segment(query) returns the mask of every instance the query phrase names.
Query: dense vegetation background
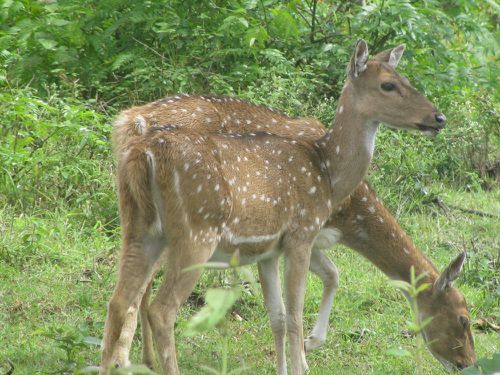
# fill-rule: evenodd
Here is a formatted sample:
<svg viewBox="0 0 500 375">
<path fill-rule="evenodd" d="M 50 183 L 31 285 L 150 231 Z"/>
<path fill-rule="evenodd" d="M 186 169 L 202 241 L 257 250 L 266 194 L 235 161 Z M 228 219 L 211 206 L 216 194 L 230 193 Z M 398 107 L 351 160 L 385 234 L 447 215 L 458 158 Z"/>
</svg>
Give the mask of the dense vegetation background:
<svg viewBox="0 0 500 375">
<path fill-rule="evenodd" d="M 0 4 L 0 296 L 0 367 L 10 359 L 21 373 L 66 371 L 98 361 L 98 349 L 88 337 L 101 335 L 106 303 L 111 290 L 119 240 L 119 230 L 109 138 L 113 116 L 121 109 L 178 92 L 234 95 L 281 109 L 290 115 L 315 116 L 328 125 L 332 120 L 348 59 L 356 39 L 363 36 L 373 52 L 404 42 L 408 46 L 400 68 L 448 117 L 448 129 L 433 140 L 387 129 L 380 132 L 370 182 L 411 234 L 442 229 L 444 233 L 419 240 L 442 267 L 457 250 L 469 249 L 470 260 L 462 288 L 469 291 L 474 318 L 499 317 L 498 244 L 498 179 L 500 147 L 498 105 L 498 6 L 493 0 L 401 1 L 262 0 L 220 1 L 172 0 L 168 1 L 2 0 Z M 347 373 L 405 371 L 412 368 L 409 360 L 386 361 L 383 349 L 361 366 L 351 368 Z M 494 332 L 489 331 L 478 350 L 485 356 L 497 351 Z M 380 324 L 405 314 L 405 304 L 385 286 L 402 310 L 385 311 Z M 360 261 L 355 255 L 337 258 L 346 269 Z M 326 352 L 337 365 L 345 343 Z M 272 369 L 272 354 L 260 367 Z M 249 328 L 256 322 L 247 305 Z M 457 211 L 454 207 L 476 210 L 476 214 Z M 224 283 L 220 277 L 208 276 L 208 281 Z M 259 296 L 249 302 L 263 308 Z M 486 212 L 493 213 L 492 217 L 475 215 Z M 241 365 L 241 357 L 235 354 L 235 363 Z M 208 361 L 217 362 L 209 350 Z M 313 291 L 310 304 L 317 306 Z M 348 352 L 356 359 L 358 349 Z M 198 349 L 186 346 L 187 353 Z M 341 338 L 349 343 L 349 333 Z"/>
</svg>

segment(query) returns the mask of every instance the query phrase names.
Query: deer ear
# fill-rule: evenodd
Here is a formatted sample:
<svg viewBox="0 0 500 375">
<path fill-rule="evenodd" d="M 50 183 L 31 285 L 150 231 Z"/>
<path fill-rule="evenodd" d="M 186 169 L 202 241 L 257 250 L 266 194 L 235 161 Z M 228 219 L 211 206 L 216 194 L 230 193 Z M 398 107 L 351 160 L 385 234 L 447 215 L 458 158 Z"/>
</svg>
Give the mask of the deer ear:
<svg viewBox="0 0 500 375">
<path fill-rule="evenodd" d="M 436 291 L 442 292 L 447 288 L 451 286 L 452 282 L 457 279 L 459 275 L 466 258 L 466 254 L 467 253 L 463 252 L 454 260 L 450 263 L 435 282 L 434 285 Z"/>
<path fill-rule="evenodd" d="M 350 61 L 349 68 L 349 75 L 353 78 L 355 78 L 367 68 L 368 54 L 368 47 L 366 43 L 363 39 L 359 39 L 356 44 L 355 49 Z"/>
<path fill-rule="evenodd" d="M 394 69 L 396 68 L 404 52 L 405 48 L 405 44 L 402 44 L 398 46 L 381 52 L 374 57 L 374 60 L 385 62 Z"/>
</svg>

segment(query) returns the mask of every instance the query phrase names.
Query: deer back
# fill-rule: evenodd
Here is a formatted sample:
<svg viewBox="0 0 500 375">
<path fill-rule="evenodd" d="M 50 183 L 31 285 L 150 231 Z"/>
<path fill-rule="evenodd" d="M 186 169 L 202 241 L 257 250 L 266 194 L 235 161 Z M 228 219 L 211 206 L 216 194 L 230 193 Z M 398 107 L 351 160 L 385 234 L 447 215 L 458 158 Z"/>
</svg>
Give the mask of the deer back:
<svg viewBox="0 0 500 375">
<path fill-rule="evenodd" d="M 126 148 L 128 143 L 134 138 L 145 134 L 148 128 L 166 125 L 172 125 L 197 131 L 203 134 L 211 134 L 220 133 L 224 134 L 266 131 L 282 136 L 294 138 L 299 137 L 312 140 L 321 137 L 325 132 L 324 124 L 313 118 L 293 118 L 273 109 L 253 104 L 243 100 L 235 98 L 197 95 L 181 95 L 168 97 L 142 106 L 138 106 L 122 111 L 115 122 L 113 133 L 113 146 L 117 159 Z"/>
</svg>

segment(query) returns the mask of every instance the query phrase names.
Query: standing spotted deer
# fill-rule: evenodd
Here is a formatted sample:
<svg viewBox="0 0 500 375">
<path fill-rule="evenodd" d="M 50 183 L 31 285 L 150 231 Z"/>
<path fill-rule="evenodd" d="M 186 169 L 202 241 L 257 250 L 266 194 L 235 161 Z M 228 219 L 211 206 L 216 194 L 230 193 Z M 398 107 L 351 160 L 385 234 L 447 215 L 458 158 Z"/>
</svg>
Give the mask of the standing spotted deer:
<svg viewBox="0 0 500 375">
<path fill-rule="evenodd" d="M 422 294 L 418 301 L 419 309 L 423 314 L 422 319 L 433 317 L 432 324 L 424 329 L 424 336 L 432 353 L 447 367 L 463 368 L 475 361 L 473 342 L 469 326 L 468 312 L 464 298 L 455 288 L 449 286 L 458 273 L 465 257 L 460 256 L 447 268 L 440 279 L 435 267 L 415 246 L 387 209 L 381 204 L 375 194 L 366 183 L 361 183 L 340 206 L 339 211 L 331 216 L 315 241 L 311 258 L 310 270 L 321 278 L 324 285 L 324 291 L 319 315 L 312 333 L 305 341 L 305 351 L 315 350 L 325 342 L 333 298 L 338 285 L 338 275 L 335 265 L 320 251 L 330 248 L 339 241 L 365 256 L 390 277 L 409 281 L 409 268 L 415 264 L 417 273 L 427 272 L 426 281 L 435 286 Z M 313 141 L 326 134 L 324 126 L 315 118 L 291 118 L 271 109 L 262 107 L 234 98 L 183 95 L 168 98 L 122 112 L 116 123 L 113 142 L 117 159 L 121 159 L 131 141 L 148 133 L 148 129 L 169 123 L 179 127 L 194 129 L 201 133 L 221 133 L 228 134 L 260 131 L 264 130 L 280 136 Z M 121 366 L 127 366 L 132 337 L 136 327 L 137 309 L 131 309 L 115 350 L 114 361 Z M 143 362 L 152 368 L 154 360 L 152 341 L 147 315 L 150 287 L 149 285 L 140 306 L 143 336 Z M 374 58 L 384 60 L 391 50 L 387 50 Z M 284 336 L 284 330 L 276 330 L 278 337 Z M 438 285 L 449 285 L 439 289 Z M 267 305 L 272 313 L 270 301 Z"/>
<path fill-rule="evenodd" d="M 369 62 L 366 43 L 359 41 L 351 61 L 348 80 L 341 96 L 339 110 L 332 130 L 316 141 L 297 140 L 264 133 L 205 135 L 171 126 L 152 128 L 142 137 L 131 140 L 124 149 L 118 168 L 120 203 L 123 232 L 123 249 L 117 286 L 109 304 L 101 367 L 103 374 L 111 363 L 128 311 L 137 302 L 147 285 L 161 258 L 166 257 L 166 277 L 149 311 L 148 316 L 164 373 L 178 373 L 173 332 L 177 310 L 190 293 L 200 274 L 199 270 L 183 272 L 184 268 L 211 258 L 226 259 L 239 249 L 243 263 L 257 262 L 277 348 L 279 374 L 286 374 L 286 362 L 284 352 L 284 317 L 277 267 L 277 257 L 284 253 L 285 261 L 286 329 L 289 336 L 292 373 L 300 374 L 307 368 L 302 336 L 302 314 L 305 278 L 314 241 L 335 209 L 362 180 L 372 156 L 375 134 L 380 120 L 399 128 L 412 128 L 434 134 L 444 125 L 444 117 L 402 77 L 394 71 L 404 48 L 398 47 Z M 137 126 L 145 125 L 140 117 Z M 310 267 L 316 263 L 314 255 Z"/>
</svg>

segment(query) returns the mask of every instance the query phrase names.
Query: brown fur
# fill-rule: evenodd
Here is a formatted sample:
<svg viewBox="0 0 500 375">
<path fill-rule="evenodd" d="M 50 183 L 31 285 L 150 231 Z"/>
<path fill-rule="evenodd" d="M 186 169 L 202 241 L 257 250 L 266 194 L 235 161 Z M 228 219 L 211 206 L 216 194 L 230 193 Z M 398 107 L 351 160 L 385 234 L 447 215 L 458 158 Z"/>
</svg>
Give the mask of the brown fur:
<svg viewBox="0 0 500 375">
<path fill-rule="evenodd" d="M 338 195 L 331 197 L 331 189 L 336 187 L 331 177 L 353 168 L 347 161 L 343 169 L 342 157 L 337 158 L 337 170 L 325 165 L 325 150 L 338 154 L 337 145 L 350 147 L 349 142 L 330 142 L 332 132 L 316 142 L 306 142 L 285 138 L 278 138 L 270 134 L 205 136 L 193 131 L 231 133 L 233 128 L 249 131 L 272 128 L 272 132 L 280 134 L 278 130 L 314 139 L 322 132 L 321 124 L 315 119 L 292 119 L 280 113 L 245 103 L 237 99 L 208 97 L 173 97 L 124 112 L 118 120 L 114 135 L 115 152 L 127 167 L 119 169 L 119 183 L 128 186 L 134 201 L 152 202 L 152 178 L 156 181 L 162 207 L 143 202 L 139 210 L 144 215 L 142 224 L 138 224 L 144 234 L 153 230 L 154 214 L 160 210 L 166 219 L 162 220 L 162 230 L 166 240 L 197 243 L 203 246 L 218 242 L 220 247 L 230 254 L 236 248 L 222 234 L 224 227 L 233 223 L 239 228 L 238 236 L 252 236 L 260 227 L 255 227 L 256 217 L 265 217 L 268 233 L 281 232 L 284 225 L 289 228 L 279 239 L 285 251 L 290 245 L 310 242 L 328 217 L 337 224 L 342 222 L 333 220 L 331 206 L 339 203 L 354 186 L 346 185 L 335 190 Z M 248 256 L 260 254 L 278 245 L 278 238 L 260 244 L 244 245 L 237 249 Z M 164 124 L 172 124 L 173 117 L 177 126 L 190 128 L 190 130 L 167 128 L 156 131 L 149 128 Z M 339 116 L 333 137 L 342 139 L 343 116 Z M 354 155 L 365 166 L 372 155 L 362 153 Z M 285 165 L 284 155 L 301 162 L 296 165 Z M 341 99 L 340 105 L 347 105 L 346 113 L 351 114 L 350 101 Z M 354 175 L 363 175 L 367 168 L 363 165 Z M 176 368 L 175 360 L 164 366 L 170 369 Z M 369 72 L 375 67 L 379 75 L 380 68 L 372 63 L 368 67 Z M 244 208 L 253 199 L 261 203 Z M 206 218 L 199 211 L 201 207 L 210 214 Z M 172 188 L 172 180 L 179 181 L 179 188 Z M 349 96 L 352 89 L 348 87 L 343 97 Z M 202 192 L 206 199 L 201 203 L 198 198 Z M 240 191 L 245 186 L 252 187 L 252 191 Z M 220 188 L 207 194 L 215 185 Z M 333 143 L 330 147 L 323 147 L 323 143 Z M 200 120 L 197 112 L 205 116 Z M 199 176 L 208 178 L 196 181 Z M 418 111 L 426 111 L 424 105 Z M 316 216 L 311 218 L 310 212 L 314 212 Z M 421 119 L 429 124 L 433 121 Z M 177 194 L 177 200 L 170 199 Z M 251 172 L 261 172 L 254 176 Z M 178 218 L 173 221 L 167 218 Z M 282 127 L 275 126 L 278 122 Z"/>
</svg>

